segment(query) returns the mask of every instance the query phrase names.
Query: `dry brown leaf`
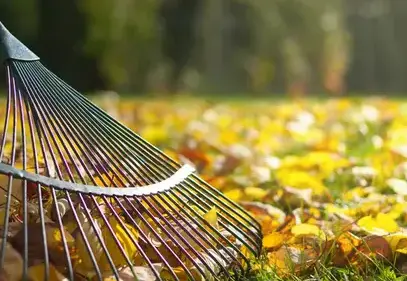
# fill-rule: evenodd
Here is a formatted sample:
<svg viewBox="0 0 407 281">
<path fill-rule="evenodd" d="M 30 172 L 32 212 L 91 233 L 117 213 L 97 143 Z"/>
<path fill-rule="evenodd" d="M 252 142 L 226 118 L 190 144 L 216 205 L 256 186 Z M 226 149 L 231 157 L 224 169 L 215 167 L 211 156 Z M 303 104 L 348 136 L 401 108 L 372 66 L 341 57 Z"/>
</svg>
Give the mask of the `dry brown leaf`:
<svg viewBox="0 0 407 281">
<path fill-rule="evenodd" d="M 350 259 L 360 245 L 362 240 L 357 237 L 349 232 L 346 232 L 339 235 L 336 239 L 332 241 L 333 249 L 327 248 L 333 251 L 332 256 L 332 261 L 333 265 L 340 267 L 347 265 L 349 263 Z"/>
<path fill-rule="evenodd" d="M 62 265 L 66 265 L 67 261 L 63 246 L 62 236 L 60 231 L 56 224 L 47 223 L 45 226 L 46 231 L 48 252 L 50 260 L 53 264 L 57 266 Z M 41 224 L 28 224 L 28 254 L 30 265 L 36 260 L 40 260 L 44 259 L 44 239 L 42 235 L 42 228 Z M 21 254 L 24 250 L 24 233 L 22 229 L 9 241 L 17 251 L 18 250 Z M 70 251 L 74 251 L 74 238 L 70 235 L 71 234 L 64 229 L 64 234 Z M 75 257 L 74 255 L 71 255 L 71 259 Z"/>
<path fill-rule="evenodd" d="M 276 269 L 278 273 L 284 275 L 288 274 L 297 273 L 306 269 L 315 262 L 318 257 L 318 255 L 316 251 L 312 249 L 301 249 L 300 247 L 290 246 L 282 246 L 279 250 L 269 253 L 268 256 L 269 265 Z"/>
<path fill-rule="evenodd" d="M 383 261 L 390 261 L 392 258 L 392 251 L 390 246 L 386 239 L 380 236 L 375 235 L 371 235 L 363 238 L 361 243 L 357 249 L 357 251 L 352 259 L 353 264 L 359 265 L 361 269 L 368 265 L 373 259 L 377 259 Z"/>
<path fill-rule="evenodd" d="M 17 281 L 21 280 L 23 273 L 23 259 L 21 255 L 7 242 L 5 250 L 5 254 L 4 267 L 1 273 L 5 278 L 2 280 L 13 281 Z M 3 242 L 2 238 L 0 239 L 0 246 Z"/>
</svg>

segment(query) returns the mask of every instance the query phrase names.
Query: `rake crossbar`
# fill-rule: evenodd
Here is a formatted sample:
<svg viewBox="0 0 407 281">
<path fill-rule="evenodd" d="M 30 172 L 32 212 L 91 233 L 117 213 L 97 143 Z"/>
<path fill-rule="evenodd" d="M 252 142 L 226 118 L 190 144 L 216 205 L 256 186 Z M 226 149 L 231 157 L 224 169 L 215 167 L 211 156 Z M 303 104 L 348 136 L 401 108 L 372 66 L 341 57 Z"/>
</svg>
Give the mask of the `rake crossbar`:
<svg viewBox="0 0 407 281">
<path fill-rule="evenodd" d="M 116 188 L 100 186 L 83 185 L 51 178 L 37 174 L 32 173 L 12 167 L 12 166 L 0 163 L 0 174 L 10 175 L 16 178 L 24 179 L 36 184 L 40 184 L 46 186 L 51 186 L 57 189 L 90 194 L 111 196 L 115 195 L 120 196 L 132 196 L 153 195 L 158 193 L 167 191 L 187 179 L 196 169 L 189 165 L 182 166 L 178 171 L 168 178 L 158 183 L 143 186 L 135 187 Z"/>
</svg>

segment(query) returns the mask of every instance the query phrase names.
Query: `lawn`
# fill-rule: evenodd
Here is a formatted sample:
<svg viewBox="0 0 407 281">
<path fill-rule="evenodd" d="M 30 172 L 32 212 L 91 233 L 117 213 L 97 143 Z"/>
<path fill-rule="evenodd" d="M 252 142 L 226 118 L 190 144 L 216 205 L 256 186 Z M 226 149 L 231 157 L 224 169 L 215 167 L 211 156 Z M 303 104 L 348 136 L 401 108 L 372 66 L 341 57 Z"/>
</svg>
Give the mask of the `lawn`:
<svg viewBox="0 0 407 281">
<path fill-rule="evenodd" d="M 262 226 L 264 253 L 260 259 L 253 259 L 253 268 L 247 280 L 403 280 L 403 274 L 407 272 L 407 214 L 407 104 L 401 99 L 372 98 L 302 99 L 293 100 L 277 99 L 250 100 L 246 98 L 223 100 L 218 98 L 209 100 L 182 97 L 173 99 L 134 100 L 130 98 L 115 103 L 97 99 L 97 103 L 132 129 L 176 159 L 187 159 L 196 166 L 200 175 L 231 199 L 237 202 L 254 214 Z"/>
</svg>

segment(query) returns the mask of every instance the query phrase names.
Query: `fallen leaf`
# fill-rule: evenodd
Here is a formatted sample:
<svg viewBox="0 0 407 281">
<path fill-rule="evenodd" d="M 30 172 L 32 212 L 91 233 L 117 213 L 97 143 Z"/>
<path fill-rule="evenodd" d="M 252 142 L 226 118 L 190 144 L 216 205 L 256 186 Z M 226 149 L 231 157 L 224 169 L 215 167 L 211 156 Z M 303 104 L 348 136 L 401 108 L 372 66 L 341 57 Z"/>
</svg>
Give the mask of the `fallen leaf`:
<svg viewBox="0 0 407 281">
<path fill-rule="evenodd" d="M 233 201 L 238 202 L 240 201 L 244 194 L 242 190 L 240 189 L 231 189 L 233 190 L 226 191 L 225 190 L 224 195 L 228 198 Z"/>
<path fill-rule="evenodd" d="M 357 223 L 359 227 L 371 234 L 385 235 L 393 232 L 397 232 L 400 228 L 395 220 L 390 215 L 382 213 L 378 213 L 376 217 L 372 217 L 371 215 L 361 218 Z"/>
<path fill-rule="evenodd" d="M 263 247 L 267 249 L 272 248 L 277 248 L 281 246 L 285 240 L 286 239 L 285 235 L 282 234 L 277 232 L 274 232 L 267 235 L 263 238 Z"/>
<path fill-rule="evenodd" d="M 118 271 L 119 275 L 120 281 L 131 281 L 135 280 L 140 281 L 151 281 L 156 279 L 156 277 L 154 273 L 150 267 L 146 266 L 139 266 L 131 268 L 127 267 L 126 267 Z M 103 278 L 104 281 L 114 280 L 115 281 L 117 280 L 115 276 L 114 275 L 108 276 L 107 275 L 109 274 L 105 274 Z M 153 264 L 154 268 L 158 271 L 159 275 L 162 269 L 162 265 L 160 264 Z M 136 276 L 135 277 L 132 271 L 133 270 Z"/>
<path fill-rule="evenodd" d="M 47 241 L 48 253 L 51 261 L 55 266 L 66 265 L 67 261 L 63 245 L 62 234 L 59 228 L 56 224 L 48 223 L 44 225 L 45 227 Z M 44 257 L 44 239 L 42 235 L 42 228 L 41 224 L 28 224 L 28 253 L 29 261 L 33 262 L 34 260 L 43 259 Z M 10 242 L 16 250 L 23 254 L 24 250 L 24 232 L 22 228 L 15 236 L 10 239 Z M 66 241 L 69 251 L 75 251 L 75 241 L 71 234 L 65 230 L 63 230 Z M 69 257 L 74 260 L 74 254 Z"/>
<path fill-rule="evenodd" d="M 244 190 L 244 192 L 245 200 L 252 201 L 259 201 L 269 194 L 269 191 L 258 187 L 246 187 Z"/>
<path fill-rule="evenodd" d="M 386 239 L 380 236 L 375 235 L 371 235 L 363 238 L 361 243 L 357 249 L 357 253 L 354 257 L 354 263 L 361 264 L 370 262 L 372 258 L 388 261 L 392 258 L 392 251 L 390 246 Z"/>
<path fill-rule="evenodd" d="M 136 230 L 130 225 L 126 223 L 123 223 L 124 227 L 129 231 L 126 231 L 121 225 L 113 215 L 108 220 L 108 221 L 112 230 L 115 235 L 118 242 L 121 246 L 124 252 L 130 260 L 135 259 L 137 252 L 137 248 L 133 241 L 138 241 L 138 234 Z M 127 264 L 126 260 L 116 242 L 112 234 L 106 225 L 101 226 L 102 236 L 108 251 L 116 267 L 128 265 Z M 105 254 L 102 254 L 99 259 L 100 267 L 108 271 L 111 267 L 107 258 Z"/>
<path fill-rule="evenodd" d="M 286 275 L 295 274 L 307 268 L 311 263 L 315 262 L 316 258 L 312 250 L 304 251 L 298 248 L 294 247 L 286 246 L 282 246 L 279 250 L 268 253 L 268 259 L 269 265 L 276 269 L 278 273 L 282 275 Z"/>
<path fill-rule="evenodd" d="M 321 239 L 321 240 L 325 240 L 326 239 L 326 235 L 325 234 L 318 226 L 306 223 L 301 223 L 303 224 L 295 225 L 293 226 L 291 230 L 292 234 L 297 237 L 304 236 L 315 236 Z"/>
<path fill-rule="evenodd" d="M 5 278 L 4 280 L 11 281 L 20 281 L 22 277 L 23 273 L 23 259 L 19 252 L 18 252 L 7 242 L 6 244 L 4 260 L 3 271 L 2 273 Z M 0 245 L 2 245 L 3 241 L 4 240 L 0 239 Z"/>
<path fill-rule="evenodd" d="M 208 212 L 204 214 L 204 218 L 212 227 L 217 228 L 218 226 L 218 212 L 216 207 L 214 205 Z"/>
<path fill-rule="evenodd" d="M 399 179 L 395 178 L 392 178 L 387 180 L 387 184 L 388 184 L 390 188 L 392 188 L 395 193 L 403 196 L 407 195 L 407 182 L 404 180 Z"/>
<path fill-rule="evenodd" d="M 45 270 L 45 264 L 40 264 L 38 265 L 32 266 L 28 268 L 28 276 L 31 280 L 32 281 L 41 281 L 45 280 L 46 273 Z M 65 277 L 51 264 L 49 266 L 49 280 L 54 281 L 69 281 L 69 279 Z"/>
</svg>

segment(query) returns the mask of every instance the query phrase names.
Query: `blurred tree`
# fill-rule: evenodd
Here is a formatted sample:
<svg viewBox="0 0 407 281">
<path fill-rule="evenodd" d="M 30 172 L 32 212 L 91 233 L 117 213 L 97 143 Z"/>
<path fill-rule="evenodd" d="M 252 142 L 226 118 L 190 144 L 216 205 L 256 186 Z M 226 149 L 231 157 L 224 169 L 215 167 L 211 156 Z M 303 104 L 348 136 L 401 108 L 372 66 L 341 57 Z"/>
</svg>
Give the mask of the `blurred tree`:
<svg viewBox="0 0 407 281">
<path fill-rule="evenodd" d="M 16 0 L 14 1 L 0 1 L 0 19 L 7 28 L 16 36 L 25 42 L 25 44 L 31 48 L 35 51 L 37 51 L 36 44 L 37 40 L 38 22 L 38 13 L 37 0 Z M 5 77 L 5 72 L 3 67 L 0 67 L 0 86 L 6 86 L 6 79 L 2 79 Z"/>
<path fill-rule="evenodd" d="M 309 89 L 315 91 L 320 89 L 323 84 L 320 66 L 323 62 L 324 44 L 326 37 L 330 36 L 331 30 L 325 30 L 322 25 L 322 19 L 328 6 L 332 4 L 332 1 L 318 0 L 311 1 L 301 0 L 280 0 L 272 1 L 262 0 L 256 1 L 242 0 L 253 9 L 252 28 L 254 35 L 251 57 L 248 58 L 250 62 L 250 79 L 255 90 L 266 91 L 272 89 L 280 88 L 281 82 L 285 83 L 285 88 L 295 94 L 305 93 Z M 329 54 L 325 52 L 326 55 L 336 55 L 336 53 Z M 343 27 L 338 25 L 337 30 Z"/>
<path fill-rule="evenodd" d="M 200 1 L 196 0 L 167 0 L 162 2 L 160 9 L 159 17 L 162 28 L 162 51 L 164 56 L 169 62 L 171 69 L 168 79 L 168 90 L 173 93 L 178 91 L 180 87 L 180 81 L 182 77 L 183 71 L 191 58 L 191 54 L 195 43 L 195 20 Z"/>
<path fill-rule="evenodd" d="M 158 30 L 157 15 L 159 4 L 158 0 L 145 0 L 135 1 L 127 0 L 121 1 L 99 0 L 82 0 L 80 6 L 87 17 L 87 23 L 88 27 L 86 44 L 85 47 L 88 54 L 98 56 L 101 70 L 107 82 L 107 87 L 122 92 L 128 92 L 132 91 L 141 92 L 146 90 L 146 83 L 148 75 L 157 59 L 160 52 Z"/>
<path fill-rule="evenodd" d="M 322 27 L 325 34 L 324 36 L 321 73 L 322 73 L 323 86 L 328 92 L 336 94 L 342 94 L 345 90 L 345 77 L 348 70 L 349 58 L 349 35 L 346 29 L 346 16 L 344 12 L 345 10 L 344 4 L 342 0 L 333 0 L 328 2 L 323 13 L 321 21 Z"/>
<path fill-rule="evenodd" d="M 405 24 L 405 14 L 407 10 L 406 1 L 368 0 L 353 1 L 347 0 L 348 26 L 352 35 L 353 43 L 351 67 L 348 73 L 348 83 L 350 91 L 361 91 L 384 92 L 388 91 L 397 92 L 406 90 L 406 83 L 404 78 L 406 67 L 406 52 L 404 51 L 406 47 L 402 29 Z"/>
<path fill-rule="evenodd" d="M 82 0 L 58 2 L 51 0 L 37 0 L 39 13 L 37 38 L 38 54 L 43 60 L 45 65 L 58 75 L 62 76 L 65 81 L 82 91 L 89 91 L 104 87 L 103 81 L 100 77 L 97 68 L 96 54 L 89 55 L 84 53 L 83 46 L 86 34 L 86 17 L 78 10 L 77 5 Z"/>
</svg>

